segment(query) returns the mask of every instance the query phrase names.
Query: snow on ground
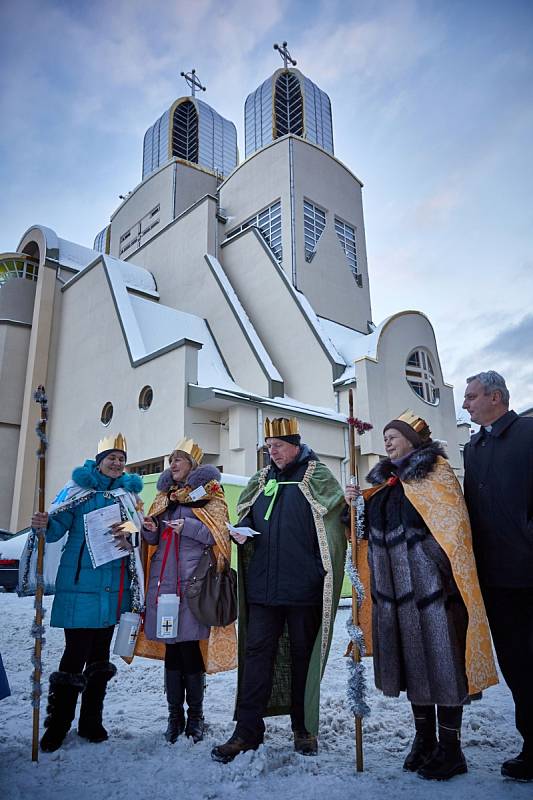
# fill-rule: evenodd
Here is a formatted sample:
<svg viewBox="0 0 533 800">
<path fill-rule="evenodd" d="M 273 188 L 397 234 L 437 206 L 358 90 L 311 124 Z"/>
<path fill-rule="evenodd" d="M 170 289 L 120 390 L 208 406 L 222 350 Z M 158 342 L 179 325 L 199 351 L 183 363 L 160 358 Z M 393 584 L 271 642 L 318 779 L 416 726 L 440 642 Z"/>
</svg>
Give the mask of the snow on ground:
<svg viewBox="0 0 533 800">
<path fill-rule="evenodd" d="M 384 698 L 373 687 L 371 660 L 365 659 L 372 715 L 364 724 L 365 772 L 355 773 L 354 722 L 345 705 L 345 624 L 350 609 L 339 609 L 332 650 L 322 686 L 320 749 L 318 758 L 300 756 L 293 751 L 288 718 L 267 719 L 267 737 L 261 749 L 241 755 L 232 764 L 220 765 L 210 759 L 210 749 L 231 735 L 236 672 L 209 677 L 205 708 L 209 729 L 204 742 L 194 745 L 182 736 L 174 746 L 166 743 L 162 735 L 166 722 L 166 704 L 162 689 L 163 671 L 162 663 L 136 658 L 130 667 L 114 656 L 119 672 L 110 685 L 105 707 L 105 722 L 111 738 L 97 746 L 80 739 L 72 728 L 62 748 L 54 754 L 40 754 L 38 764 L 31 761 L 32 714 L 29 697 L 30 656 L 33 641 L 29 636 L 33 613 L 33 599 L 6 594 L 0 595 L 1 616 L 0 647 L 13 695 L 0 702 L 0 786 L 2 800 L 96 800 L 101 797 L 111 800 L 154 797 L 158 800 L 241 800 L 271 798 L 291 800 L 352 800 L 419 800 L 449 798 L 456 800 L 524 800 L 533 796 L 532 786 L 501 779 L 500 763 L 520 750 L 520 740 L 514 728 L 512 698 L 503 683 L 488 690 L 483 699 L 464 710 L 463 744 L 470 772 L 447 783 L 430 783 L 401 769 L 412 735 L 410 707 L 405 699 Z M 57 668 L 63 645 L 62 629 L 49 629 L 44 652 L 44 681 Z M 41 706 L 41 731 L 46 702 L 44 697 Z M 44 603 L 49 610 L 52 598 L 47 597 Z"/>
</svg>

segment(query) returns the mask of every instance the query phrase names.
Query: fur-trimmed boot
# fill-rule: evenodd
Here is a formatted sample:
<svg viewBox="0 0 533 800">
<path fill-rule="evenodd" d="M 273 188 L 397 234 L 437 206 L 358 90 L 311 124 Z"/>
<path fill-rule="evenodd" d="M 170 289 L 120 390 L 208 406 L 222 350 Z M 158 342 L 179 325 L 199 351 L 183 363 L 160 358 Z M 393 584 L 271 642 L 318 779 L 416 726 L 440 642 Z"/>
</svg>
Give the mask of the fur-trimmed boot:
<svg viewBox="0 0 533 800">
<path fill-rule="evenodd" d="M 117 670 L 114 664 L 108 661 L 90 663 L 83 673 L 87 682 L 86 688 L 83 692 L 78 727 L 78 735 L 93 743 L 99 743 L 108 739 L 108 734 L 102 723 L 104 700 L 108 683 L 115 675 Z"/>
<path fill-rule="evenodd" d="M 205 725 L 203 711 L 203 702 L 205 687 L 205 673 L 201 672 L 193 674 L 186 674 L 183 676 L 185 685 L 186 697 L 188 709 L 187 712 L 187 722 L 185 730 L 186 736 L 193 739 L 194 744 L 204 739 Z"/>
<path fill-rule="evenodd" d="M 80 673 L 71 673 L 58 671 L 51 674 L 47 708 L 47 716 L 44 721 L 45 732 L 40 742 L 42 752 L 54 752 L 61 746 L 70 728 L 75 715 L 76 705 L 79 693 L 83 691 L 86 685 L 86 678 Z"/>
<path fill-rule="evenodd" d="M 167 729 L 165 733 L 165 738 L 167 742 L 174 744 L 179 736 L 185 731 L 185 725 L 184 708 L 185 690 L 184 677 L 179 670 L 173 670 L 165 669 L 165 683 L 169 715 Z"/>
<path fill-rule="evenodd" d="M 422 766 L 418 769 L 417 774 L 424 779 L 444 781 L 468 771 L 466 760 L 462 751 L 460 735 L 461 731 L 462 707 L 438 707 L 438 721 L 439 743 L 431 758 Z"/>
<path fill-rule="evenodd" d="M 413 714 L 416 734 L 409 753 L 405 759 L 403 766 L 404 770 L 415 772 L 429 760 L 433 753 L 437 745 L 436 730 L 436 717 L 435 706 L 420 706 L 412 705 Z"/>
</svg>

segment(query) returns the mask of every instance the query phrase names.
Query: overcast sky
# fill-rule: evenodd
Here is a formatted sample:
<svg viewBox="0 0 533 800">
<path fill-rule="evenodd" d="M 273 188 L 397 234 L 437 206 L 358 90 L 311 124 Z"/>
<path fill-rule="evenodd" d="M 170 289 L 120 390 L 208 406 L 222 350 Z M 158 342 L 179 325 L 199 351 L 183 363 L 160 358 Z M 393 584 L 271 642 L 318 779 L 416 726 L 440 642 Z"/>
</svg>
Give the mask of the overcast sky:
<svg viewBox="0 0 533 800">
<path fill-rule="evenodd" d="M 533 0 L 189 0 L 0 0 L 0 100 L 2 111 L 0 131 L 0 252 L 14 251 L 24 231 L 33 224 L 47 225 L 63 237 L 90 247 L 124 194 L 141 180 L 143 133 L 177 97 L 189 93 L 178 73 L 195 67 L 207 90 L 201 97 L 237 125 L 240 151 L 244 154 L 243 113 L 245 97 L 282 63 L 271 45 L 286 39 L 299 68 L 329 94 L 332 102 L 335 153 L 362 181 L 374 323 L 403 308 L 426 312 L 435 328 L 445 379 L 454 384 L 459 406 L 466 375 L 493 367 L 506 376 L 517 411 L 533 404 Z"/>
</svg>

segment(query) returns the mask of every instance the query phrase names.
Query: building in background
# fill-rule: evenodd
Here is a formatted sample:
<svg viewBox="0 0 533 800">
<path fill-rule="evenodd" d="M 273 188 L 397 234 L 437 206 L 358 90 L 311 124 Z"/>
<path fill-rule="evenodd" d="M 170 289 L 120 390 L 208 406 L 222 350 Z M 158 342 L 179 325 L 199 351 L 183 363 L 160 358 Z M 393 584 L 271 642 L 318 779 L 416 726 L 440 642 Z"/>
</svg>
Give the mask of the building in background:
<svg viewBox="0 0 533 800">
<path fill-rule="evenodd" d="M 234 125 L 194 95 L 177 99 L 144 136 L 141 183 L 122 200 L 90 250 L 61 238 L 49 228 L 37 224 L 24 233 L 15 253 L 0 255 L 0 440 L 3 454 L 0 487 L 0 527 L 18 530 L 27 524 L 35 502 L 37 406 L 31 395 L 40 382 L 47 387 L 50 409 L 47 472 L 48 499 L 69 476 L 73 466 L 94 455 L 96 442 L 110 430 L 127 435 L 129 464 L 140 473 L 159 473 L 172 446 L 186 433 L 198 440 L 208 460 L 232 474 L 250 475 L 262 460 L 264 416 L 297 416 L 303 437 L 342 481 L 347 476 L 348 389 L 354 389 L 356 416 L 372 423 L 375 429 L 357 438 L 359 478 L 383 455 L 382 425 L 408 408 L 427 419 L 435 437 L 444 441 L 455 472 L 462 472 L 461 448 L 468 433 L 456 426 L 452 387 L 445 382 L 431 322 L 423 313 L 406 309 L 377 324 L 373 324 L 360 179 L 334 156 L 331 107 L 327 96 L 284 58 L 285 65 L 248 96 L 245 109 L 246 159 L 239 163 Z"/>
</svg>

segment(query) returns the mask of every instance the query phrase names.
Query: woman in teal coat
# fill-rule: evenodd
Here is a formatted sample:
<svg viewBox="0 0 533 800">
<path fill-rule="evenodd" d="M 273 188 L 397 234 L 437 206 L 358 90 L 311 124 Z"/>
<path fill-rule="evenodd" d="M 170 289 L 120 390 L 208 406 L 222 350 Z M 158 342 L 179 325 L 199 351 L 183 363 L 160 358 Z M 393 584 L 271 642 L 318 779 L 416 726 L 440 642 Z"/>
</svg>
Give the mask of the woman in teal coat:
<svg viewBox="0 0 533 800">
<path fill-rule="evenodd" d="M 120 433 L 116 438 L 110 437 L 100 442 L 95 460 L 89 460 L 72 472 L 72 479 L 56 497 L 48 513 L 34 513 L 31 524 L 34 529 L 46 529 L 46 542 L 56 542 L 68 533 L 58 568 L 50 626 L 64 628 L 65 649 L 57 671 L 51 674 L 45 731 L 41 741 L 41 750 L 52 753 L 61 746 L 74 718 L 78 694 L 83 693 L 77 733 L 90 742 L 101 742 L 109 737 L 102 723 L 103 704 L 108 681 L 116 674 L 116 668 L 109 660 L 111 642 L 115 626 L 122 611 L 142 610 L 142 584 L 137 567 L 138 558 L 127 536 L 120 531 L 121 522 L 111 526 L 116 546 L 125 555 L 95 567 L 86 541 L 85 518 L 92 511 L 117 504 L 121 521 L 136 519 L 140 505 L 137 495 L 143 489 L 140 476 L 125 473 L 126 445 L 124 437 Z"/>
</svg>

